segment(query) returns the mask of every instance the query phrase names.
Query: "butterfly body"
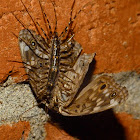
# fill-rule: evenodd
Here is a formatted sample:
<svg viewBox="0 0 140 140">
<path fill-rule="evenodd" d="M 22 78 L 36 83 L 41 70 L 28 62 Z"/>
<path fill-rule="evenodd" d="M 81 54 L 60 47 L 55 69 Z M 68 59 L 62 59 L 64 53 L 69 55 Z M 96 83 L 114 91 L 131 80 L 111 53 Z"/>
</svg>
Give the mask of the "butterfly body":
<svg viewBox="0 0 140 140">
<path fill-rule="evenodd" d="M 36 96 L 37 101 L 43 103 L 50 109 L 54 110 L 63 115 L 70 116 L 75 116 L 86 115 L 99 112 L 113 107 L 121 102 L 126 99 L 128 93 L 126 89 L 117 84 L 113 79 L 113 78 L 105 75 L 93 80 L 85 87 L 79 93 L 79 89 L 83 81 L 88 70 L 90 64 L 93 60 L 95 56 L 95 53 L 89 54 L 85 53 L 81 54 L 82 48 L 78 42 L 73 39 L 74 33 L 72 27 L 72 23 L 77 16 L 76 14 L 72 20 L 72 10 L 74 6 L 75 1 L 74 0 L 71 10 L 71 16 L 70 21 L 68 25 L 63 32 L 59 36 L 56 30 L 56 25 L 54 32 L 50 31 L 48 35 L 44 34 L 47 37 L 45 38 L 40 34 L 35 31 L 29 29 L 17 19 L 22 25 L 25 29 L 21 30 L 19 34 L 19 44 L 21 52 L 22 60 L 24 64 L 29 80 L 29 82 Z M 30 15 L 27 9 L 23 3 L 25 8 L 29 15 Z M 51 29 L 49 23 L 48 21 L 49 29 Z M 79 10 L 78 14 L 83 10 Z"/>
</svg>

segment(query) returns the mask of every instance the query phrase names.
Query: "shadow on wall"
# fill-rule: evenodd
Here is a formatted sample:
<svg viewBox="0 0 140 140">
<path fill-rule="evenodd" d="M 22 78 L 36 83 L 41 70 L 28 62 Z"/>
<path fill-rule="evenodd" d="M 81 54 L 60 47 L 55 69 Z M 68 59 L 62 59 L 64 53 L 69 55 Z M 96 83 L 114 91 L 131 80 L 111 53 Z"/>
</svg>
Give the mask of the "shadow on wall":
<svg viewBox="0 0 140 140">
<path fill-rule="evenodd" d="M 51 117 L 51 122 L 54 126 L 55 123 L 57 127 L 58 126 L 62 129 L 64 130 L 70 135 L 81 140 L 125 140 L 125 135 L 123 127 L 118 121 L 114 114 L 112 110 L 111 109 L 106 111 L 90 115 L 85 116 L 71 117 L 66 117 L 54 112 L 52 112 L 50 111 L 49 113 Z"/>
</svg>

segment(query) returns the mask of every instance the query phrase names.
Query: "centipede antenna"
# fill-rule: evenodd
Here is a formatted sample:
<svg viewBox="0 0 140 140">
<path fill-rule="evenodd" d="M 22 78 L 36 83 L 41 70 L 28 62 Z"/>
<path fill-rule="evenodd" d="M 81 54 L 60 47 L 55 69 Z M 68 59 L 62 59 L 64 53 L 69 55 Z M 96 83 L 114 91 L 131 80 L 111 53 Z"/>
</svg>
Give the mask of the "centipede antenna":
<svg viewBox="0 0 140 140">
<path fill-rule="evenodd" d="M 72 23 L 74 21 L 79 14 L 83 11 L 86 6 L 87 8 L 87 6 L 92 4 L 92 2 L 89 2 L 86 4 L 77 12 L 72 20 Z"/>
<path fill-rule="evenodd" d="M 56 13 L 55 4 L 56 3 L 52 2 L 52 0 L 50 0 L 53 6 L 54 11 L 55 15 L 55 19 L 56 23 L 55 21 L 55 27 L 54 32 L 56 32 L 57 28 L 57 18 Z"/>
<path fill-rule="evenodd" d="M 11 32 L 14 36 L 18 39 L 18 37 L 15 33 Z"/>
<path fill-rule="evenodd" d="M 26 29 L 27 29 L 36 42 L 38 41 L 36 39 L 30 30 L 25 26 L 27 25 L 24 25 L 24 23 L 16 17 L 16 15 L 12 12 L 13 15 L 20 24 Z M 24 41 L 29 47 L 31 46 L 27 43 L 28 42 L 24 40 L 19 37 L 22 41 Z M 44 49 L 38 42 L 39 47 L 42 48 L 46 53 L 46 49 Z M 46 41 L 45 44 L 47 45 Z M 31 48 L 31 50 L 32 50 L 32 49 Z"/>
<path fill-rule="evenodd" d="M 65 27 L 64 31 L 62 31 L 59 37 L 63 36 L 63 38 L 72 24 L 72 14 L 75 3 L 75 0 L 74 0 L 71 7 L 70 20 L 68 24 L 69 25 Z"/>
<path fill-rule="evenodd" d="M 41 9 L 43 20 L 45 24 L 45 27 L 49 35 L 50 31 L 49 32 L 50 27 L 49 29 L 47 25 L 48 21 L 46 24 L 46 19 L 44 14 L 44 10 L 40 1 L 41 0 L 37 0 L 39 1 L 39 4 Z M 48 34 L 47 40 L 48 38 L 49 37 L 50 37 Z"/>
<path fill-rule="evenodd" d="M 50 32 L 49 30 L 49 35 L 52 35 L 52 31 L 51 26 L 46 14 L 44 13 L 45 18 L 46 17 L 49 28 Z"/>
<path fill-rule="evenodd" d="M 22 21 L 18 19 L 16 15 L 12 12 L 12 14 L 21 25 L 25 28 L 26 28 L 26 26 Z"/>
<path fill-rule="evenodd" d="M 22 0 L 20 0 L 24 7 L 26 11 L 30 17 L 37 31 L 39 35 L 41 35 L 39 31 L 38 27 L 37 27 L 35 22 L 28 10 L 26 6 L 25 5 Z"/>
<path fill-rule="evenodd" d="M 75 19 L 77 18 L 77 16 L 84 10 L 85 7 L 87 7 L 88 5 L 92 4 L 92 2 L 89 2 L 82 7 L 75 15 L 74 18 L 72 19 L 72 12 L 73 12 L 73 8 L 74 8 L 75 0 L 74 0 L 71 8 L 70 20 L 68 24 L 68 26 L 66 26 L 66 28 L 64 30 L 60 35 L 59 37 L 63 36 L 64 37 L 67 32 L 67 36 L 69 35 L 69 32 L 70 32 L 70 28 L 72 25 Z M 68 34 L 67 31 L 68 31 Z M 68 30 L 69 30 L 69 31 Z M 73 30 L 72 30 L 73 31 Z M 66 37 L 67 38 L 67 37 Z"/>
<path fill-rule="evenodd" d="M 38 26 L 39 26 L 42 31 L 44 35 L 47 39 L 48 41 L 49 39 L 43 28 L 42 28 L 38 22 L 36 22 Z"/>
<path fill-rule="evenodd" d="M 70 20 L 71 22 L 72 18 L 72 14 L 75 3 L 75 0 L 74 0 L 72 6 L 71 7 Z"/>
</svg>

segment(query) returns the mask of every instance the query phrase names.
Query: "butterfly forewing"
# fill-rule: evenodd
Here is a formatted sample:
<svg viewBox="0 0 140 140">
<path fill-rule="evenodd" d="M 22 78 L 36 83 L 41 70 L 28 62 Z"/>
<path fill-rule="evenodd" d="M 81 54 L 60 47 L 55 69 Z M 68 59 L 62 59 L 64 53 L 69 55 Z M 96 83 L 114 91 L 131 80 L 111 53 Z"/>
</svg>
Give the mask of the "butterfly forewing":
<svg viewBox="0 0 140 140">
<path fill-rule="evenodd" d="M 45 47 L 41 44 L 43 44 L 44 40 L 41 36 L 35 34 L 35 32 L 30 30 L 24 29 L 25 30 L 21 30 L 19 34 L 19 44 L 21 52 L 22 59 L 27 73 L 28 74 L 30 83 L 34 91 L 37 96 L 40 95 L 40 87 L 42 84 L 46 84 L 43 86 L 46 86 L 47 80 L 48 71 L 49 67 L 49 53 L 48 55 L 44 53 L 43 52 L 42 48 Z M 36 38 L 35 40 L 33 37 L 33 35 Z M 40 42 L 40 46 L 38 45 Z M 38 43 L 38 44 L 36 43 L 37 41 Z M 37 44 L 34 44 L 35 43 Z"/>
<path fill-rule="evenodd" d="M 61 90 L 62 86 L 59 86 L 59 85 L 55 87 L 54 92 L 58 100 L 58 106 L 62 106 L 64 107 L 69 105 L 72 101 L 81 85 L 88 70 L 89 66 L 89 65 L 92 61 L 95 55 L 96 54 L 82 54 L 84 55 L 80 55 L 80 56 L 77 60 L 74 66 L 73 65 L 73 70 L 76 72 L 71 71 L 67 71 L 65 74 L 67 78 L 62 79 L 64 80 L 64 88 L 65 86 L 66 88 L 65 90 Z M 67 82 L 65 82 L 66 79 Z"/>
</svg>

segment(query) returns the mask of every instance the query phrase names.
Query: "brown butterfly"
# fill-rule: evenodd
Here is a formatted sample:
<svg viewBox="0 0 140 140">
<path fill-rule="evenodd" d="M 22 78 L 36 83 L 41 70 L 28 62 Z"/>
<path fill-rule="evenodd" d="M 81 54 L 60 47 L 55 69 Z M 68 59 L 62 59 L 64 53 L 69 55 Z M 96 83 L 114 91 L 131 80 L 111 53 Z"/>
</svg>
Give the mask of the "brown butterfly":
<svg viewBox="0 0 140 140">
<path fill-rule="evenodd" d="M 93 80 L 80 92 L 78 91 L 84 79 L 89 67 L 89 65 L 92 61 L 96 53 L 90 54 L 81 54 L 82 48 L 80 44 L 76 41 L 74 39 L 73 23 L 79 13 L 84 9 L 86 4 L 82 9 L 78 11 L 76 15 L 72 18 L 72 13 L 75 2 L 75 0 L 74 1 L 71 8 L 70 20 L 68 25 L 60 35 L 58 35 L 57 30 L 57 19 L 55 7 L 54 3 L 52 2 L 54 8 L 56 23 L 54 31 L 51 30 L 51 27 L 48 19 L 39 0 L 39 4 L 41 8 L 44 21 L 46 26 L 47 32 L 42 29 L 39 23 L 35 22 L 22 1 L 23 4 L 27 12 L 31 18 L 36 28 L 37 32 L 29 29 L 14 15 L 16 18 L 22 25 L 25 29 L 21 30 L 19 34 L 19 44 L 21 52 L 22 59 L 27 73 L 28 74 L 29 82 L 36 96 L 37 100 L 46 105 L 50 109 L 54 110 L 63 115 L 68 116 L 75 116 L 86 115 L 103 111 L 113 107 L 123 101 L 127 98 L 128 92 L 125 87 L 122 87 L 114 81 L 112 77 L 105 75 L 99 77 Z M 40 28 L 45 37 L 42 36 L 39 30 Z"/>
</svg>

